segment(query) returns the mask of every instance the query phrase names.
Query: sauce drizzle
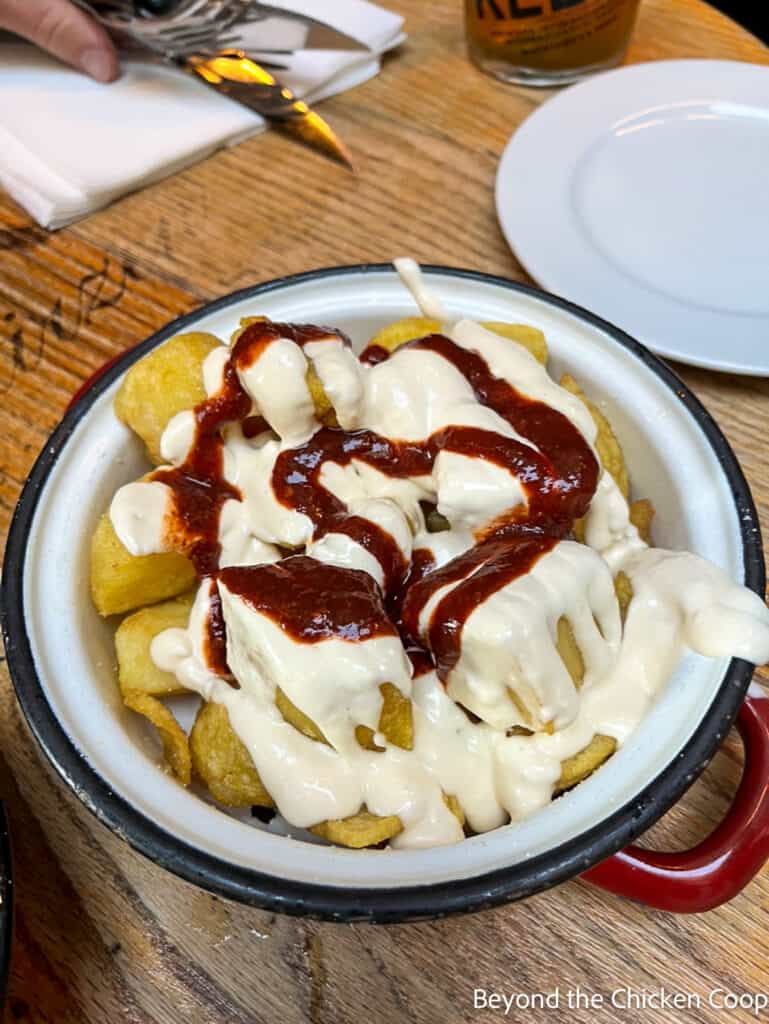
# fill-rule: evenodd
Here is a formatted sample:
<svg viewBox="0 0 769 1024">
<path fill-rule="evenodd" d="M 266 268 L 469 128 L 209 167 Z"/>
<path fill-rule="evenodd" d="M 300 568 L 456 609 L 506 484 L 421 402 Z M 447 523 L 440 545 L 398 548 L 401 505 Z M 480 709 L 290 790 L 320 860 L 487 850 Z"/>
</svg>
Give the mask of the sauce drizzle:
<svg viewBox="0 0 769 1024">
<path fill-rule="evenodd" d="M 419 613 L 436 589 L 483 569 L 472 585 L 463 582 L 451 604 L 442 601 L 432 617 L 437 623 L 450 614 L 452 624 L 438 631 L 430 629 L 428 639 L 444 679 L 458 658 L 463 623 L 476 605 L 532 567 L 534 561 L 570 532 L 576 519 L 585 514 L 597 485 L 599 465 L 590 446 L 566 416 L 542 402 L 531 400 L 491 373 L 484 359 L 442 335 L 431 335 L 403 346 L 433 351 L 452 363 L 470 384 L 478 401 L 496 411 L 520 435 L 540 449 L 489 430 L 464 426 L 449 426 L 423 441 L 395 441 L 366 430 L 349 432 L 324 427 L 302 446 L 280 453 L 273 471 L 273 487 L 278 501 L 312 519 L 315 539 L 331 531 L 347 534 L 377 558 L 384 570 L 387 595 L 400 594 L 403 615 L 398 614 L 406 647 L 422 665 L 425 657 L 415 653 L 419 646 Z M 523 485 L 529 504 L 512 509 L 484 531 L 475 547 L 438 572 L 407 575 L 409 568 L 393 538 L 375 524 L 347 513 L 345 504 L 319 483 L 322 466 L 329 461 L 345 466 L 356 458 L 393 477 L 429 475 L 439 451 L 449 451 L 490 461 L 512 472 Z"/>
<path fill-rule="evenodd" d="M 387 607 L 372 594 L 377 584 L 363 572 L 328 565 L 299 554 L 272 565 L 219 570 L 218 518 L 225 500 L 242 497 L 223 477 L 223 442 L 219 430 L 227 422 L 240 421 L 248 438 L 268 428 L 241 385 L 237 371 L 249 368 L 271 342 L 285 337 L 301 346 L 324 339 L 350 340 L 333 328 L 273 323 L 262 319 L 246 325 L 233 346 L 220 390 L 195 408 L 195 438 L 185 462 L 177 468 L 158 470 L 152 476 L 172 488 L 173 504 L 167 527 L 170 544 L 190 557 L 199 576 L 215 575 L 281 624 L 295 639 L 308 642 L 331 635 L 360 640 L 397 625 L 415 667 L 421 670 L 433 663 L 422 645 L 426 641 L 441 678 L 445 680 L 459 657 L 462 627 L 471 611 L 496 591 L 526 571 L 572 529 L 574 521 L 586 513 L 597 484 L 600 467 L 591 448 L 574 424 L 561 412 L 519 393 L 508 381 L 494 376 L 483 358 L 439 333 L 423 337 L 402 347 L 432 351 L 453 365 L 467 380 L 477 400 L 507 420 L 519 439 L 471 426 L 449 426 L 420 441 L 393 440 L 370 431 L 321 427 L 307 442 L 279 453 L 272 470 L 272 487 L 278 502 L 312 520 L 314 541 L 331 532 L 346 534 L 368 551 L 382 564 Z M 441 450 L 489 461 L 514 474 L 525 491 L 526 504 L 515 506 L 477 534 L 475 546 L 437 571 L 427 551 L 415 551 L 409 564 L 392 535 L 372 521 L 350 513 L 344 502 L 321 484 L 321 471 L 327 461 L 344 466 L 357 459 L 389 476 L 403 478 L 428 475 Z M 211 613 L 210 657 L 226 667 L 219 610 Z M 456 585 L 435 607 L 425 637 L 420 638 L 419 616 L 431 596 L 448 583 Z M 362 360 L 372 366 L 390 357 L 388 351 L 375 346 L 365 351 Z"/>
<path fill-rule="evenodd" d="M 302 348 L 311 342 L 329 340 L 340 340 L 348 347 L 352 346 L 350 340 L 343 332 L 335 328 L 305 324 L 279 323 L 261 319 L 247 325 L 241 332 L 232 348 L 232 360 L 238 369 L 243 370 L 252 365 L 272 342 L 286 338 Z"/>
<path fill-rule="evenodd" d="M 301 347 L 314 341 L 337 339 L 350 346 L 349 338 L 337 329 L 307 325 L 296 325 L 257 319 L 243 328 L 232 348 L 231 355 L 224 367 L 222 385 L 217 393 L 199 403 L 194 409 L 195 433 L 189 453 L 183 464 L 172 469 L 157 469 L 150 478 L 169 487 L 173 495 L 173 506 L 166 520 L 165 536 L 169 548 L 179 551 L 190 558 L 199 577 L 214 575 L 218 569 L 221 550 L 218 538 L 220 511 L 228 499 L 242 500 L 241 492 L 223 478 L 223 440 L 219 430 L 227 423 L 240 421 L 245 438 L 253 438 L 269 428 L 267 422 L 252 410 L 252 402 L 239 380 L 237 370 L 250 366 L 271 342 L 280 338 L 289 338 Z"/>
<path fill-rule="evenodd" d="M 386 614 L 381 591 L 373 577 L 361 570 L 320 563 L 315 559 L 302 555 L 294 555 L 278 562 L 254 566 L 230 567 L 220 571 L 218 578 L 230 592 L 238 596 L 253 609 L 266 615 L 299 642 L 314 643 L 331 638 L 355 642 L 363 641 L 379 636 L 398 636 L 397 631 Z"/>
<path fill-rule="evenodd" d="M 219 430 L 225 423 L 247 419 L 251 411 L 251 401 L 241 385 L 232 360 L 225 363 L 222 386 L 216 394 L 198 404 L 194 409 L 195 433 L 188 455 L 179 467 L 156 470 L 150 478 L 165 484 L 172 491 L 172 508 L 166 517 L 165 530 L 168 546 L 186 555 L 192 562 L 199 577 L 213 575 L 218 568 L 221 546 L 218 539 L 220 510 L 228 499 L 242 500 L 241 492 L 225 480 L 223 472 L 223 439 Z"/>
</svg>

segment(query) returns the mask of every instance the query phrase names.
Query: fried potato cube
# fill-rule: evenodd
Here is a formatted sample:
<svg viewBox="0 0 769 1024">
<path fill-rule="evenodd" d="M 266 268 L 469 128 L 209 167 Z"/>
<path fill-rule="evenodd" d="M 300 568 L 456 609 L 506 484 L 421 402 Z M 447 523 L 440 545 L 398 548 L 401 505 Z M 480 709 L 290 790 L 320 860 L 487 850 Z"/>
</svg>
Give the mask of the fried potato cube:
<svg viewBox="0 0 769 1024">
<path fill-rule="evenodd" d="M 261 782 L 247 749 L 232 729 L 225 706 L 210 702 L 201 706 L 189 737 L 193 771 L 206 785 L 216 800 L 229 807 L 259 806 L 274 807 L 274 803 Z M 385 842 L 402 831 L 402 823 L 397 816 L 378 817 L 364 810 L 349 818 L 324 821 L 311 828 L 311 832 L 332 843 L 353 848 L 361 848 Z M 276 703 L 284 718 L 310 738 L 327 742 L 311 720 L 296 708 L 281 691 L 276 690 Z M 465 818 L 455 797 L 445 797 L 447 805 L 463 824 Z"/>
<path fill-rule="evenodd" d="M 385 683 L 380 686 L 383 702 L 378 725 L 379 730 L 391 744 L 410 751 L 413 747 L 413 718 L 411 701 L 393 683 Z"/>
<path fill-rule="evenodd" d="M 519 734 L 531 735 L 535 732 L 541 732 L 552 735 L 555 730 L 553 720 L 542 721 L 537 710 L 536 715 L 532 713 L 534 709 L 526 703 L 523 697 L 511 687 L 507 687 L 507 694 L 520 715 L 525 725 L 513 725 L 508 730 L 508 735 Z"/>
<path fill-rule="evenodd" d="M 155 697 L 145 692 L 129 689 L 122 692 L 124 705 L 131 710 L 145 717 L 158 731 L 162 743 L 165 761 L 175 778 L 185 787 L 189 785 L 191 780 L 191 758 L 188 738 L 169 709 Z"/>
<path fill-rule="evenodd" d="M 254 323 L 261 322 L 265 322 L 269 320 L 269 318 L 262 316 L 249 316 L 240 318 L 238 327 L 232 334 L 229 341 L 229 346 L 233 347 L 241 335 L 247 327 Z"/>
<path fill-rule="evenodd" d="M 386 748 L 375 743 L 375 731 L 369 727 L 360 724 L 355 727 L 355 737 L 359 745 L 364 749 L 375 752 L 383 752 Z"/>
<path fill-rule="evenodd" d="M 389 742 L 404 749 L 413 749 L 413 723 L 411 702 L 392 684 L 386 683 L 380 686 L 383 702 L 377 729 L 386 737 Z M 328 744 L 328 741 L 313 720 L 293 704 L 281 689 L 277 687 L 275 695 L 276 707 L 287 722 L 310 739 Z M 354 731 L 361 746 L 366 749 L 378 751 L 385 749 L 374 743 L 374 730 L 359 724 Z"/>
<path fill-rule="evenodd" d="M 425 511 L 425 522 L 426 528 L 429 533 L 435 533 L 447 531 L 451 529 L 451 525 L 448 519 L 440 513 L 435 506 L 430 506 Z"/>
<path fill-rule="evenodd" d="M 533 731 L 530 729 L 520 725 L 513 725 L 506 730 L 506 736 L 529 736 L 533 735 Z"/>
<path fill-rule="evenodd" d="M 310 831 L 330 842 L 347 847 L 358 849 L 377 845 L 395 837 L 404 829 L 399 817 L 394 815 L 381 817 L 373 815 L 364 809 L 356 815 L 345 819 L 328 820 L 311 827 Z M 447 807 L 464 828 L 465 817 L 456 796 L 444 794 L 443 798 Z"/>
<path fill-rule="evenodd" d="M 561 765 L 561 775 L 556 785 L 556 793 L 562 792 L 576 785 L 584 780 L 606 761 L 616 750 L 616 740 L 601 734 L 596 734 L 586 748 L 575 755 L 563 761 Z"/>
<path fill-rule="evenodd" d="M 378 817 L 363 809 L 356 815 L 343 819 L 331 819 L 311 827 L 310 831 L 320 837 L 338 845 L 356 849 L 374 846 L 392 839 L 404 829 L 399 817 L 395 816 Z"/>
<path fill-rule="evenodd" d="M 298 708 L 285 694 L 280 688 L 276 688 L 275 695 L 275 704 L 283 719 L 308 738 L 328 745 L 328 741 L 313 720 Z"/>
<path fill-rule="evenodd" d="M 378 817 L 367 812 L 363 812 L 345 819 L 326 820 L 311 828 L 313 833 L 335 844 L 355 848 L 376 845 L 389 839 L 402 831 L 402 824 L 397 816 Z M 410 702 L 390 683 L 381 686 L 384 700 L 379 728 L 391 742 L 401 745 L 397 740 L 408 741 L 410 750 L 413 743 L 413 731 Z M 328 743 L 318 726 L 288 698 L 281 689 L 277 687 L 275 695 L 276 706 L 285 720 L 308 738 L 319 742 Z M 387 719 L 389 734 L 381 727 L 386 705 L 388 709 Z M 373 744 L 373 733 L 369 730 L 372 746 L 362 743 L 368 749 L 382 749 Z M 361 735 L 358 731 L 366 727 L 359 726 L 355 731 L 360 743 Z"/>
<path fill-rule="evenodd" d="M 100 519 L 92 538 L 90 583 L 93 601 L 100 614 L 104 616 L 125 612 L 177 596 L 187 590 L 194 584 L 196 576 L 193 566 L 185 556 L 174 552 L 137 556 L 132 556 L 118 539 L 108 515 L 104 514 Z"/>
<path fill-rule="evenodd" d="M 384 735 L 388 742 L 403 749 L 409 750 L 413 749 L 413 718 L 411 700 L 402 694 L 400 690 L 391 683 L 384 683 L 379 688 L 383 698 L 383 702 L 378 723 L 378 731 Z M 355 731 L 356 738 L 362 748 L 374 751 L 381 751 L 386 749 L 376 744 L 374 739 L 375 733 L 369 726 L 357 725 Z"/>
<path fill-rule="evenodd" d="M 557 628 L 556 648 L 577 690 L 581 687 L 584 677 L 584 661 L 570 623 L 566 617 L 562 616 L 558 621 Z M 553 721 L 549 721 L 536 725 L 531 711 L 526 705 L 519 695 L 509 688 L 508 694 L 526 723 L 523 727 L 515 726 L 511 728 L 510 734 L 529 734 L 533 731 L 539 731 L 551 735 L 554 731 Z"/>
<path fill-rule="evenodd" d="M 406 342 L 432 334 L 440 332 L 442 326 L 438 320 L 420 317 L 411 317 L 398 320 L 384 327 L 369 340 L 367 347 L 380 347 L 390 352 L 394 351 Z"/>
<path fill-rule="evenodd" d="M 412 317 L 395 321 L 379 331 L 368 342 L 368 346 L 377 346 L 392 352 L 402 345 L 409 341 L 442 331 L 439 320 L 419 317 Z M 498 322 L 483 322 L 482 326 L 489 330 L 524 346 L 541 363 L 547 363 L 548 352 L 544 334 L 537 329 L 526 325 Z"/>
<path fill-rule="evenodd" d="M 587 399 L 579 385 L 571 375 L 565 373 L 561 378 L 560 383 L 561 387 L 580 398 L 589 410 L 597 428 L 597 433 L 595 445 L 602 467 L 613 477 L 623 495 L 627 500 L 630 491 L 628 474 L 623 452 L 619 442 L 608 420 L 601 411 L 596 404 Z"/>
<path fill-rule="evenodd" d="M 642 540 L 648 544 L 651 544 L 651 528 L 655 513 L 655 509 L 652 503 L 649 499 L 639 499 L 630 503 L 629 510 L 629 517 L 631 522 L 637 529 Z"/>
<path fill-rule="evenodd" d="M 621 619 L 624 624 L 626 618 L 627 611 L 633 596 L 633 591 L 631 581 L 624 572 L 620 571 L 614 579 L 614 587 L 620 610 Z"/>
<path fill-rule="evenodd" d="M 586 543 L 585 536 L 586 538 L 586 516 L 579 519 L 575 520 L 573 530 L 575 540 L 582 544 Z"/>
<path fill-rule="evenodd" d="M 189 743 L 194 774 L 204 782 L 212 796 L 219 802 L 230 807 L 247 807 L 252 806 L 273 807 L 274 803 L 261 781 L 248 750 L 231 727 L 227 709 L 222 705 L 211 701 L 201 705 L 190 733 Z"/>
<path fill-rule="evenodd" d="M 176 599 L 144 608 L 127 617 L 122 621 L 115 634 L 115 644 L 118 662 L 118 675 L 121 691 L 138 691 L 158 696 L 167 696 L 186 692 L 172 673 L 160 670 L 151 658 L 150 649 L 153 638 L 165 629 L 186 627 L 195 592 L 191 592 Z"/>
<path fill-rule="evenodd" d="M 328 396 L 313 364 L 309 362 L 306 374 L 306 381 L 315 409 L 315 413 L 319 421 L 325 426 L 334 428 L 339 426 L 335 410 Z"/>
<path fill-rule="evenodd" d="M 207 355 L 222 343 L 212 334 L 194 332 L 176 336 L 155 349 L 131 367 L 125 377 L 116 397 L 114 406 L 117 416 L 144 440 L 151 460 L 156 464 L 161 463 L 160 438 L 168 422 L 175 414 L 192 408 L 205 398 L 202 375 L 202 365 Z"/>
<path fill-rule="evenodd" d="M 546 340 L 542 331 L 529 325 L 500 322 L 483 322 L 482 326 L 492 332 L 514 341 L 526 348 L 541 364 L 546 365 L 549 355 Z"/>
<path fill-rule="evenodd" d="M 308 360 L 306 379 L 307 386 L 313 401 L 317 418 L 325 427 L 339 427 L 335 410 L 312 363 Z M 268 318 L 261 316 L 241 317 L 237 330 L 231 336 L 230 345 L 234 346 L 240 336 L 247 327 L 258 322 L 266 322 Z"/>
<path fill-rule="evenodd" d="M 568 619 L 563 616 L 557 622 L 557 650 L 565 666 L 571 677 L 576 689 L 581 687 L 584 677 L 584 663 L 581 652 Z"/>
</svg>

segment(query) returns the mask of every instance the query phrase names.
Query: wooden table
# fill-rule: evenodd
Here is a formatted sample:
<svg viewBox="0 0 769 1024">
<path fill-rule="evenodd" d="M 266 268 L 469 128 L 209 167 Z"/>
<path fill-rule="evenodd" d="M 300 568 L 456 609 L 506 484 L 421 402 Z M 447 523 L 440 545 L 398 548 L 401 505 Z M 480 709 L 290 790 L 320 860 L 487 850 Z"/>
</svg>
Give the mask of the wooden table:
<svg viewBox="0 0 769 1024">
<path fill-rule="evenodd" d="M 174 1024 L 405 1022 L 440 1024 L 484 1018 L 472 1008 L 473 988 L 528 993 L 581 988 L 606 995 L 623 986 L 705 994 L 716 985 L 739 992 L 769 989 L 767 958 L 769 870 L 728 906 L 697 918 L 663 916 L 575 882 L 517 905 L 465 918 L 389 928 L 311 924 L 233 905 L 196 890 L 150 864 L 98 824 L 62 786 L 41 757 L 22 722 L 4 666 L 0 665 L 0 792 L 8 807 L 15 847 L 16 942 L 6 1021 Z M 409 41 L 374 81 L 323 105 L 356 156 L 356 177 L 272 133 L 249 141 L 54 235 L 38 228 L 8 199 L 0 195 L 0 531 L 3 537 L 26 473 L 75 389 L 99 364 L 176 316 L 232 289 L 311 267 L 387 259 L 399 254 L 526 279 L 499 233 L 491 193 L 499 154 L 513 128 L 548 94 L 504 87 L 476 72 L 465 59 L 459 0 L 388 0 L 406 15 Z M 645 0 L 630 57 L 634 62 L 673 57 L 714 57 L 769 63 L 769 50 L 699 0 Z M 742 461 L 767 530 L 769 526 L 769 474 L 763 452 L 769 425 L 769 382 L 677 368 L 718 418 Z M 738 779 L 741 751 L 733 741 L 674 811 L 653 829 L 649 839 L 673 849 L 690 844 L 713 827 Z M 718 1021 L 754 1018 L 706 1007 L 698 1010 L 574 1010 L 571 1021 Z M 552 1009 L 510 1014 L 536 1023 L 562 1016 Z"/>
</svg>

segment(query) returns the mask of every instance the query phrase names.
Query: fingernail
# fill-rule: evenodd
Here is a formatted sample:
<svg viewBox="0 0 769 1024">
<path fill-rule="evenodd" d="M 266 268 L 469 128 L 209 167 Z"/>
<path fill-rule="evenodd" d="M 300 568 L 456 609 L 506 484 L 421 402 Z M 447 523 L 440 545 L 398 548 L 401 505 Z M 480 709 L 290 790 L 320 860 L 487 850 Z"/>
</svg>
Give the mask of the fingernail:
<svg viewBox="0 0 769 1024">
<path fill-rule="evenodd" d="M 99 82 L 108 82 L 112 76 L 112 67 L 109 57 L 101 49 L 91 48 L 83 51 L 80 56 L 80 66 L 86 73 Z"/>
</svg>

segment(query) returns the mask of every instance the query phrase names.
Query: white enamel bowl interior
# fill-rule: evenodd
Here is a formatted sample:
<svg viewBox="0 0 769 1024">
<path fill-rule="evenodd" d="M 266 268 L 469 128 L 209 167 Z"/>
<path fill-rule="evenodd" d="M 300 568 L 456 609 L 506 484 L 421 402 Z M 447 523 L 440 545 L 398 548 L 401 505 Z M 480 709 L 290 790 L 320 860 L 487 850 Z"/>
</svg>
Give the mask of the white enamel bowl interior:
<svg viewBox="0 0 769 1024">
<path fill-rule="evenodd" d="M 100 620 L 89 599 L 89 542 L 95 523 L 118 486 L 147 470 L 140 445 L 111 412 L 116 384 L 99 398 L 78 425 L 51 472 L 41 496 L 30 535 L 24 582 L 27 627 L 37 671 L 52 709 L 76 747 L 111 788 L 152 821 L 189 844 L 229 862 L 285 879 L 351 887 L 405 886 L 469 877 L 507 866 L 546 851 L 592 827 L 633 798 L 670 763 L 695 730 L 719 688 L 728 661 L 687 657 L 638 731 L 604 770 L 526 821 L 451 846 L 421 851 L 350 851 L 286 838 L 250 819 L 234 817 L 178 786 L 161 768 L 158 745 L 149 726 L 122 707 L 115 680 L 114 624 Z M 727 480 L 705 436 L 673 392 L 650 369 L 599 329 L 538 297 L 514 292 L 496 283 L 434 274 L 429 277 L 453 316 L 530 323 L 546 331 L 555 375 L 568 369 L 607 412 L 621 440 L 629 464 L 635 496 L 650 496 L 656 507 L 655 540 L 658 545 L 692 550 L 708 557 L 742 582 L 743 564 L 737 513 Z M 227 337 L 245 314 L 264 314 L 274 319 L 338 325 L 359 345 L 386 322 L 415 313 L 412 301 L 393 273 L 356 273 L 298 282 L 200 317 L 193 327 Z M 188 720 L 192 710 L 186 697 L 175 709 Z"/>
</svg>

